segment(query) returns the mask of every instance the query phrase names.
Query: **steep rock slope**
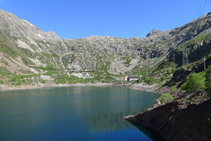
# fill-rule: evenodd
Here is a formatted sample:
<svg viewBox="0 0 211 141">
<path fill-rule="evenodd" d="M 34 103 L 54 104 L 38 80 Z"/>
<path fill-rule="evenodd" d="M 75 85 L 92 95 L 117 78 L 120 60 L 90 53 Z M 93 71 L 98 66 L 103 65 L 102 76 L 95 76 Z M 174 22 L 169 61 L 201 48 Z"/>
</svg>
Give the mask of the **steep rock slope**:
<svg viewBox="0 0 211 141">
<path fill-rule="evenodd" d="M 0 10 L 0 49 L 1 55 L 4 60 L 4 62 L 8 64 L 5 67 L 13 71 L 12 72 L 31 71 L 34 73 L 36 72 L 34 69 L 29 67 L 29 65 L 45 66 L 48 64 L 59 65 L 59 56 L 65 52 L 65 45 L 62 39 L 58 37 L 55 33 L 51 32 L 44 32 L 25 20 L 22 20 L 10 13 Z"/>
<path fill-rule="evenodd" d="M 129 116 L 125 118 L 127 120 L 139 127 L 140 126 L 155 132 L 159 134 L 160 136 L 166 140 L 179 141 L 177 140 L 195 141 L 199 140 L 208 141 L 211 139 L 211 124 L 209 120 L 211 113 L 210 107 L 211 105 L 211 100 L 209 100 L 197 105 L 193 104 L 188 106 L 187 108 L 181 108 L 180 109 L 181 105 L 178 101 L 170 103 L 167 104 L 144 112 L 136 115 L 134 116 Z"/>
</svg>

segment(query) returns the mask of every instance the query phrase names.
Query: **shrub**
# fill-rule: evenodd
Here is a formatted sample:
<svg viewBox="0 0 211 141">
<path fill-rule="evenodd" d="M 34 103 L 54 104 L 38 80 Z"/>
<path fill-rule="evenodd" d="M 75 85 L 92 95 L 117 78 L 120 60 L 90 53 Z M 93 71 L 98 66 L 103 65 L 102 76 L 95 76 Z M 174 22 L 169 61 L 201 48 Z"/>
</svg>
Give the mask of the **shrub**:
<svg viewBox="0 0 211 141">
<path fill-rule="evenodd" d="M 143 81 L 142 77 L 141 79 L 140 77 L 137 81 L 139 82 L 137 83 L 142 83 Z"/>
<path fill-rule="evenodd" d="M 155 82 L 156 84 L 156 79 L 151 77 L 150 78 L 146 78 L 145 82 L 150 85 L 154 84 Z"/>
<path fill-rule="evenodd" d="M 205 75 L 205 79 L 207 80 L 205 80 L 206 90 L 210 97 L 211 95 L 211 65 L 207 70 Z"/>
<path fill-rule="evenodd" d="M 187 82 L 183 83 L 181 87 L 183 89 L 181 90 L 186 90 L 187 88 L 187 84 L 185 83 Z"/>
<path fill-rule="evenodd" d="M 49 70 L 49 71 L 46 72 L 46 75 L 51 76 L 54 74 L 53 72 Z"/>
<path fill-rule="evenodd" d="M 167 74 L 169 75 L 173 73 L 172 72 L 171 70 L 167 70 Z"/>
<path fill-rule="evenodd" d="M 173 94 L 177 93 L 178 89 L 177 90 L 176 86 L 173 86 L 171 89 L 171 94 Z"/>
<path fill-rule="evenodd" d="M 205 80 L 204 73 L 202 72 L 198 73 L 190 73 L 192 74 L 188 75 L 187 80 L 182 86 L 182 89 L 188 91 L 188 92 L 192 92 L 202 90 L 206 89 L 205 88 Z"/>
<path fill-rule="evenodd" d="M 164 76 L 161 76 L 161 82 L 165 81 L 166 80 L 166 76 L 162 75 Z"/>
<path fill-rule="evenodd" d="M 174 99 L 169 93 L 165 93 L 161 95 L 160 100 L 161 103 L 167 103 L 173 101 Z"/>
</svg>

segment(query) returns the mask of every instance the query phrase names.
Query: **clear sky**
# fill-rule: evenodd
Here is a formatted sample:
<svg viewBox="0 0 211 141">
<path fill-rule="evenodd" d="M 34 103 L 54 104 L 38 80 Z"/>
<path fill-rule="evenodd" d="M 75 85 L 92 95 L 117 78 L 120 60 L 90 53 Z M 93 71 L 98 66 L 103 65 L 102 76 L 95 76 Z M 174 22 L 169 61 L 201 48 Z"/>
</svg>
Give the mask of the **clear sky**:
<svg viewBox="0 0 211 141">
<path fill-rule="evenodd" d="M 121 37 L 125 38 L 136 37 L 145 37 L 147 33 L 153 29 L 161 30 L 165 31 L 185 24 L 211 11 L 211 0 L 0 0 L 0 8 L 16 15 L 20 18 L 25 19 L 44 31 L 53 31 L 62 38 L 76 38 L 87 37 L 92 35 Z"/>
</svg>

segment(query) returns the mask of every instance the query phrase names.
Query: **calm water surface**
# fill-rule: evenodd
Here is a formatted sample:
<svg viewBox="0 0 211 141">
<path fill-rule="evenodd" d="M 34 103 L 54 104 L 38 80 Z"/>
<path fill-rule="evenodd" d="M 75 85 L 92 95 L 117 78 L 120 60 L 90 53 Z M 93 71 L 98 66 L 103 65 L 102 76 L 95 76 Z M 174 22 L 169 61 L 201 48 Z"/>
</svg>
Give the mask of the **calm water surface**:
<svg viewBox="0 0 211 141">
<path fill-rule="evenodd" d="M 155 100 L 159 95 L 151 93 L 138 91 L 123 87 L 68 87 L 64 88 L 51 88 L 31 90 L 25 90 L 0 92 L 0 141 L 15 140 L 82 140 L 133 140 L 131 141 L 140 140 L 151 140 L 135 127 L 123 119 L 124 116 L 140 112 L 155 103 Z"/>
</svg>

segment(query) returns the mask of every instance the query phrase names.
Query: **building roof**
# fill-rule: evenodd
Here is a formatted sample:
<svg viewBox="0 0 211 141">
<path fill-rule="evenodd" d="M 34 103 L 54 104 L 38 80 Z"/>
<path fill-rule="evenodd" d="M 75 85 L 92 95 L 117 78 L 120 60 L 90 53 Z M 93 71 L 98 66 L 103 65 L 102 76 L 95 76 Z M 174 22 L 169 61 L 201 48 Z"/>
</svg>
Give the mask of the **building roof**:
<svg viewBox="0 0 211 141">
<path fill-rule="evenodd" d="M 128 76 L 128 78 L 140 78 L 140 76 Z"/>
</svg>

